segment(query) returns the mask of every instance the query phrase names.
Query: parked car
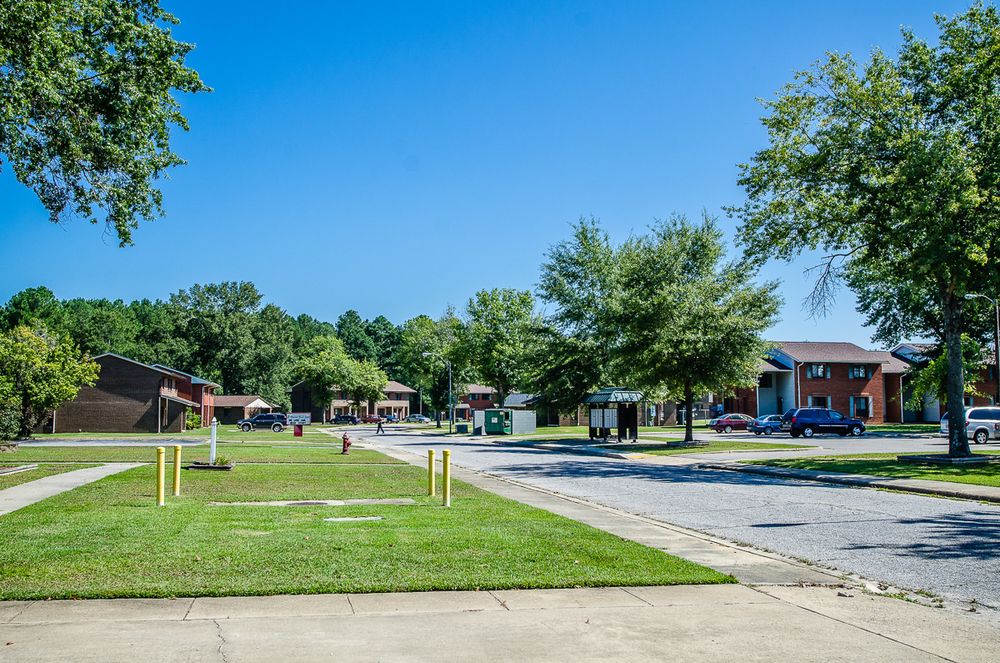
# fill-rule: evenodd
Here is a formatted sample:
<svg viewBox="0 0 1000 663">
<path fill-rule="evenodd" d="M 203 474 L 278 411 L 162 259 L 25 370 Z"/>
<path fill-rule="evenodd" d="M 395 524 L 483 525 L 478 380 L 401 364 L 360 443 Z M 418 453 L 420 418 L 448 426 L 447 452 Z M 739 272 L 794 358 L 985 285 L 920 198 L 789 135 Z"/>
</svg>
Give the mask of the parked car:
<svg viewBox="0 0 1000 663">
<path fill-rule="evenodd" d="M 287 425 L 287 419 L 285 414 L 279 413 L 268 413 L 266 414 L 258 414 L 251 418 L 239 420 L 236 424 L 245 432 L 249 432 L 261 428 L 269 428 L 275 432 L 281 432 Z"/>
<path fill-rule="evenodd" d="M 864 423 L 857 419 L 847 417 L 836 411 L 824 408 L 799 408 L 784 415 L 781 426 L 783 430 L 787 429 L 793 438 L 801 436 L 809 438 L 816 434 L 836 433 L 842 436 L 848 435 L 859 436 L 865 432 L 866 428 Z"/>
<path fill-rule="evenodd" d="M 342 415 L 336 415 L 328 422 L 335 424 L 358 424 L 359 420 L 357 416 L 351 415 Z"/>
<path fill-rule="evenodd" d="M 985 444 L 991 439 L 1000 439 L 1000 407 L 972 407 L 965 410 L 967 437 L 976 444 Z M 940 435 L 948 436 L 949 429 L 947 412 L 941 417 L 940 428 Z"/>
<path fill-rule="evenodd" d="M 774 432 L 781 430 L 782 415 L 774 414 L 761 416 L 748 423 L 747 430 L 758 435 L 762 434 L 766 435 L 770 435 Z"/>
<path fill-rule="evenodd" d="M 426 424 L 431 423 L 431 420 L 427 417 L 423 415 L 419 414 L 411 414 L 404 418 L 404 421 L 408 423 L 419 423 Z"/>
<path fill-rule="evenodd" d="M 384 419 L 378 415 L 369 414 L 362 417 L 360 421 L 363 423 L 378 423 Z"/>
<path fill-rule="evenodd" d="M 741 414 L 728 414 L 714 420 L 709 425 L 717 432 L 724 432 L 728 433 L 734 430 L 747 430 L 749 422 L 753 420 L 749 415 Z"/>
<path fill-rule="evenodd" d="M 384 417 L 385 424 L 386 423 L 397 423 L 399 422 L 399 418 L 394 415 L 388 415 Z"/>
</svg>

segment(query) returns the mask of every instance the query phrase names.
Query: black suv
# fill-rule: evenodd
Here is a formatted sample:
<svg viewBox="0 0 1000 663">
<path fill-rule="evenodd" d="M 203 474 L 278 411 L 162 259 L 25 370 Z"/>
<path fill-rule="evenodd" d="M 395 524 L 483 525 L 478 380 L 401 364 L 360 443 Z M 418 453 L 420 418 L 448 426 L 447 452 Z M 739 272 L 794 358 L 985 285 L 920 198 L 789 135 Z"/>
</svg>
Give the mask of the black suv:
<svg viewBox="0 0 1000 663">
<path fill-rule="evenodd" d="M 815 434 L 836 433 L 843 437 L 847 435 L 860 436 L 865 432 L 866 428 L 862 421 L 847 417 L 833 410 L 822 408 L 801 408 L 787 412 L 784 416 L 780 428 L 789 431 L 792 437 L 802 437 L 810 438 Z"/>
<path fill-rule="evenodd" d="M 238 421 L 237 425 L 245 432 L 249 432 L 258 428 L 269 428 L 275 432 L 281 432 L 287 425 L 286 415 L 281 413 L 269 413 L 267 414 L 259 414 L 249 419 L 245 419 Z"/>
<path fill-rule="evenodd" d="M 327 423 L 340 424 L 358 424 L 359 420 L 357 416 L 351 415 L 336 415 Z"/>
</svg>

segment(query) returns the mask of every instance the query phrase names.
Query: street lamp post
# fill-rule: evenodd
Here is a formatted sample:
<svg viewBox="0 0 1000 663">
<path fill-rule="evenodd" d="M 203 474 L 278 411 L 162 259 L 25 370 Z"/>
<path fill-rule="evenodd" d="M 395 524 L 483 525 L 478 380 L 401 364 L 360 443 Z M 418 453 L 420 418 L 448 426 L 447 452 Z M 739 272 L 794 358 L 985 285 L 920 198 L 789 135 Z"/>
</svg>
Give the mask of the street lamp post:
<svg viewBox="0 0 1000 663">
<path fill-rule="evenodd" d="M 452 364 L 441 356 L 432 352 L 423 352 L 421 355 L 425 357 L 430 356 L 434 356 L 440 359 L 448 366 L 449 376 L 449 434 L 451 434 L 453 425 L 454 413 L 452 394 Z"/>
<path fill-rule="evenodd" d="M 998 389 L 997 396 L 995 403 L 1000 403 L 1000 299 L 994 299 L 981 294 L 969 293 L 966 297 L 980 298 L 985 299 L 994 305 L 996 317 L 996 325 L 994 331 L 994 347 L 996 367 L 996 373 L 993 375 L 997 382 Z"/>
</svg>

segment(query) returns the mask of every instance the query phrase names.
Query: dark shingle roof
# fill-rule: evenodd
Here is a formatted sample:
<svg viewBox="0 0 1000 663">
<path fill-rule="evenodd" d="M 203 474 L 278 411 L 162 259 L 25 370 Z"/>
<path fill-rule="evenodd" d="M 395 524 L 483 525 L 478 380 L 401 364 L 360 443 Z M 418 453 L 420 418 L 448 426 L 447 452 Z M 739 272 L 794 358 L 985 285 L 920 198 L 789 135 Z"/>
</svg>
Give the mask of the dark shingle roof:
<svg viewBox="0 0 1000 663">
<path fill-rule="evenodd" d="M 616 403 L 623 402 L 639 402 L 645 399 L 644 395 L 641 392 L 621 387 L 601 389 L 596 393 L 585 396 L 580 403 L 605 403 L 612 402 Z"/>
<path fill-rule="evenodd" d="M 800 362 L 864 363 L 889 363 L 888 352 L 867 350 L 852 343 L 844 342 L 779 342 L 778 345 L 781 350 Z"/>
</svg>

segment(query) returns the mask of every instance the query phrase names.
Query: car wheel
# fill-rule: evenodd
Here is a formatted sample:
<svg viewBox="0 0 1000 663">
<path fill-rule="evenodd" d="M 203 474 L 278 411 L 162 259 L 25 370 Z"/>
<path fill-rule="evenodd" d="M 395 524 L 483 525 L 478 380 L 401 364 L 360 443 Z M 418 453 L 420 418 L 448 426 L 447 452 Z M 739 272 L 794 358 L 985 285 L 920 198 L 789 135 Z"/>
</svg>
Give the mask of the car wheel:
<svg viewBox="0 0 1000 663">
<path fill-rule="evenodd" d="M 802 431 L 802 435 L 807 438 L 812 438 L 815 432 L 812 426 L 805 426 Z"/>
<path fill-rule="evenodd" d="M 733 431 L 733 427 L 730 425 L 726 425 L 723 432 L 730 433 Z"/>
<path fill-rule="evenodd" d="M 989 438 L 988 432 L 984 430 L 979 430 L 975 433 L 974 440 L 975 444 L 986 444 Z"/>
<path fill-rule="evenodd" d="M 856 424 L 851 427 L 850 432 L 852 436 L 858 437 L 863 434 L 863 428 L 859 425 Z"/>
<path fill-rule="evenodd" d="M 252 425 L 248 424 L 242 424 L 241 428 L 243 432 L 250 432 L 252 429 Z"/>
<path fill-rule="evenodd" d="M 771 435 L 772 433 L 772 429 L 769 427 L 765 427 L 764 431 L 763 431 L 765 435 Z"/>
<path fill-rule="evenodd" d="M 272 431 L 278 433 L 282 432 L 283 428 L 281 424 L 279 423 L 274 423 L 272 427 Z"/>
</svg>

